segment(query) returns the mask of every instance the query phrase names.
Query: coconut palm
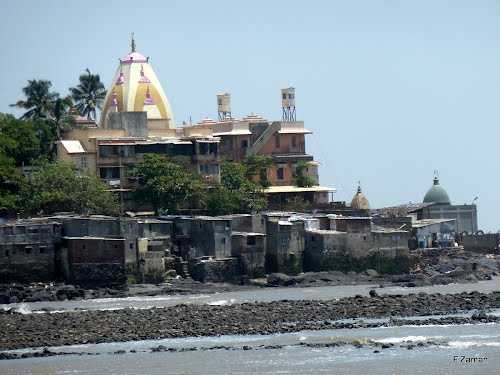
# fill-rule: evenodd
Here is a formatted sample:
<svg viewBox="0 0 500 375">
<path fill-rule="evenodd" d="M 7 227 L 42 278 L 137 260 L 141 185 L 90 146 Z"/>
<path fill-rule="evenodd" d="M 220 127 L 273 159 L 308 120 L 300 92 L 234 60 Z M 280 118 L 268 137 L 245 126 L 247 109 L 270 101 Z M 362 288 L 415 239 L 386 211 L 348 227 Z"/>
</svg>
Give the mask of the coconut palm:
<svg viewBox="0 0 500 375">
<path fill-rule="evenodd" d="M 54 108 L 54 102 L 59 98 L 59 94 L 55 92 L 51 92 L 50 89 L 52 85 L 50 81 L 46 80 L 28 80 L 28 85 L 22 89 L 23 92 L 26 97 L 26 100 L 20 100 L 10 106 L 21 108 L 28 110 L 20 117 L 23 119 L 36 119 L 51 118 L 51 115 Z"/>
<path fill-rule="evenodd" d="M 87 117 L 88 120 L 96 120 L 97 109 L 101 109 L 106 93 L 105 87 L 100 80 L 100 76 L 97 74 L 92 74 L 89 69 L 86 69 L 86 73 L 82 74 L 79 78 L 80 83 L 75 87 L 70 88 L 71 95 L 77 109 L 81 116 Z"/>
<path fill-rule="evenodd" d="M 53 109 L 51 115 L 51 119 L 55 126 L 56 133 L 57 139 L 61 139 L 61 132 L 65 130 L 71 129 L 75 124 L 75 118 L 72 113 L 73 103 L 71 98 L 72 97 L 68 96 L 63 98 L 57 98 L 54 102 Z"/>
</svg>

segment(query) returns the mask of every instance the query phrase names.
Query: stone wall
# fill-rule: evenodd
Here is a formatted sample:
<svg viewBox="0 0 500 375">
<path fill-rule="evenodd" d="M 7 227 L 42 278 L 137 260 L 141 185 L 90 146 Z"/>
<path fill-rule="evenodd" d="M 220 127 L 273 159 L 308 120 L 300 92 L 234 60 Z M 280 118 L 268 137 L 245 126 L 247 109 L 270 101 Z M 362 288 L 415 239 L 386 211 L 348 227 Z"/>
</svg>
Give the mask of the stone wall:
<svg viewBox="0 0 500 375">
<path fill-rule="evenodd" d="M 341 232 L 321 230 L 306 231 L 306 241 L 304 255 L 304 272 L 317 271 L 340 270 L 345 272 L 350 271 L 360 271 L 368 269 L 374 269 L 382 273 L 400 273 L 407 272 L 409 268 L 409 254 L 406 238 L 401 238 L 402 233 L 376 233 L 372 232 L 367 234 Z"/>
<path fill-rule="evenodd" d="M 241 279 L 240 261 L 236 258 L 214 259 L 199 258 L 189 262 L 189 273 L 193 279 L 202 282 L 227 282 L 238 283 Z"/>
<path fill-rule="evenodd" d="M 500 253 L 500 233 L 492 233 L 489 234 L 463 235 L 462 240 L 464 250 L 469 251 L 483 253 Z"/>
</svg>

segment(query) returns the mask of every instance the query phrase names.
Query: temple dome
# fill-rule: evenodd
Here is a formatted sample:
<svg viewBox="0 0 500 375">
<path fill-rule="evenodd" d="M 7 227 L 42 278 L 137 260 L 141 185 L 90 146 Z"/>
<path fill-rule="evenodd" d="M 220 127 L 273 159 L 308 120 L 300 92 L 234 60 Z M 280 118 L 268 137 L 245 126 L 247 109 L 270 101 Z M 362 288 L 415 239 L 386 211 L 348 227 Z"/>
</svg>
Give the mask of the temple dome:
<svg viewBox="0 0 500 375">
<path fill-rule="evenodd" d="M 359 210 L 369 210 L 370 208 L 368 199 L 366 198 L 362 192 L 361 187 L 362 186 L 358 185 L 358 189 L 351 202 L 351 208 Z"/>
<path fill-rule="evenodd" d="M 147 120 L 154 120 L 158 122 L 167 129 L 175 128 L 175 124 L 173 114 L 167 97 L 147 57 L 135 50 L 135 42 L 132 37 L 131 52 L 121 59 L 112 82 L 107 92 L 102 112 L 101 121 L 101 125 L 105 128 L 108 115 L 111 112 L 147 112 Z"/>
<path fill-rule="evenodd" d="M 435 176 L 433 181 L 433 185 L 428 191 L 425 195 L 423 201 L 425 203 L 451 204 L 450 199 L 445 189 L 439 184 L 439 180 L 437 176 Z"/>
</svg>

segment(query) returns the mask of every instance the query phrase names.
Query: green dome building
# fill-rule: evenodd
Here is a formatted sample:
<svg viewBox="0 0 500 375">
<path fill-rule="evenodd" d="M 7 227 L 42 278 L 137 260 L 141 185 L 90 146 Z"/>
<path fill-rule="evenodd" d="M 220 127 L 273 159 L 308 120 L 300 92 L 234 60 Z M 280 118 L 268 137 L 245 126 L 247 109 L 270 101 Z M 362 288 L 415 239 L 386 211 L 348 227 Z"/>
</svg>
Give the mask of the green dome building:
<svg viewBox="0 0 500 375">
<path fill-rule="evenodd" d="M 423 203 L 427 203 L 444 204 L 451 205 L 450 199 L 445 189 L 439 184 L 439 180 L 437 176 L 434 177 L 433 185 L 424 196 Z"/>
</svg>

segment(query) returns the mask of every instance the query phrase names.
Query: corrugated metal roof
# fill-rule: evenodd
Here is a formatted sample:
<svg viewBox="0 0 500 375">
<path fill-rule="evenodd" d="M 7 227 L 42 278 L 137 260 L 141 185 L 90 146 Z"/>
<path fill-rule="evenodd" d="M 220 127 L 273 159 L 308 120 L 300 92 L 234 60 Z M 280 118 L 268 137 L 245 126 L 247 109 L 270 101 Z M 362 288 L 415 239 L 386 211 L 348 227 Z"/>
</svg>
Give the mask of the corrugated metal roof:
<svg viewBox="0 0 500 375">
<path fill-rule="evenodd" d="M 76 153 L 84 153 L 86 152 L 79 140 L 60 140 L 61 143 L 65 149 L 67 153 L 71 154 Z"/>
</svg>

